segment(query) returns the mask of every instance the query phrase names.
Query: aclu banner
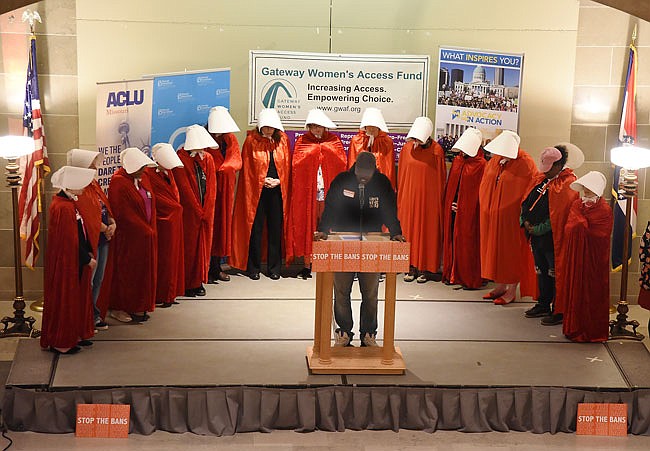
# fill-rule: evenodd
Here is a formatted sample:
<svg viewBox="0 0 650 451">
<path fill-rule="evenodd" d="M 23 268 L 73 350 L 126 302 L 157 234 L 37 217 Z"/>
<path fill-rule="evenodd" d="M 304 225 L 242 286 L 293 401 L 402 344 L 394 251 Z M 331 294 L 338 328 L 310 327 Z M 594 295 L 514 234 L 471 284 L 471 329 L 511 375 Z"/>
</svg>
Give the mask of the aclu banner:
<svg viewBox="0 0 650 451">
<path fill-rule="evenodd" d="M 303 128 L 309 109 L 320 108 L 339 126 L 345 128 L 358 128 L 363 110 L 367 107 L 381 108 L 388 127 L 409 128 L 415 118 L 427 114 L 429 71 L 429 57 L 418 55 L 365 55 L 312 53 L 277 51 L 250 51 L 249 125 L 256 124 L 260 109 L 276 108 L 284 125 Z"/>
<path fill-rule="evenodd" d="M 182 146 L 185 140 L 184 132 L 186 127 L 193 124 L 206 125 L 210 109 L 215 106 L 223 106 L 230 109 L 230 68 L 168 74 L 154 75 L 153 86 L 153 105 L 151 133 L 152 137 L 152 143 L 168 142 L 176 149 Z"/>
<path fill-rule="evenodd" d="M 152 91 L 153 85 L 152 79 L 141 79 L 140 80 L 109 82 L 101 82 L 97 84 L 96 125 L 96 149 L 104 155 L 98 170 L 98 183 L 106 191 L 112 175 L 121 165 L 120 152 L 129 147 L 137 147 L 150 156 L 151 138 Z"/>
<path fill-rule="evenodd" d="M 438 81 L 435 131 L 437 139 L 446 150 L 450 150 L 456 139 L 470 126 L 482 130 L 484 140 L 490 140 L 505 129 L 517 132 L 518 126 L 523 60 L 523 54 L 509 54 L 484 51 L 443 47 L 439 49 L 439 77 Z"/>
</svg>

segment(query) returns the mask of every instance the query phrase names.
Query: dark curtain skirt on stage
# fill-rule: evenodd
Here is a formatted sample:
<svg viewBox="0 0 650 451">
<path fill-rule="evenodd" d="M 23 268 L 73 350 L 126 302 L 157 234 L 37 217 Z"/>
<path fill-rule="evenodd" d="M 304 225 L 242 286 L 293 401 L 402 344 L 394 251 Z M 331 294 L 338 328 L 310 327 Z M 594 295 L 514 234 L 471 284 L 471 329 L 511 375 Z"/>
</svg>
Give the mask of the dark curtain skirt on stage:
<svg viewBox="0 0 650 451">
<path fill-rule="evenodd" d="M 191 432 L 202 435 L 232 435 L 239 432 L 269 432 L 275 429 L 292 429 L 298 432 L 360 430 L 422 430 L 428 432 L 439 430 L 455 430 L 464 432 L 519 431 L 542 433 L 575 432 L 578 403 L 626 403 L 628 407 L 628 433 L 650 436 L 650 390 L 643 389 L 621 392 L 599 392 L 566 388 L 462 388 L 370 387 L 327 386 L 314 388 L 294 389 L 256 387 L 178 388 L 136 388 L 43 392 L 12 387 L 7 388 L 3 408 L 5 422 L 11 430 L 47 433 L 69 433 L 75 430 L 77 403 L 131 404 L 131 419 L 130 432 L 147 435 L 159 430 L 177 433 Z"/>
</svg>

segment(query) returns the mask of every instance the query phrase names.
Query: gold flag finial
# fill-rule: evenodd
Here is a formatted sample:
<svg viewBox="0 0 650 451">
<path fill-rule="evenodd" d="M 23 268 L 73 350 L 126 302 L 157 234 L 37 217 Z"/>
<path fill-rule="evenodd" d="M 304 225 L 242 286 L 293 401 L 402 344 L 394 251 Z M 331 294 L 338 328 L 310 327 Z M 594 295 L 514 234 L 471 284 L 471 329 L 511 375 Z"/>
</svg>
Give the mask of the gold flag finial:
<svg viewBox="0 0 650 451">
<path fill-rule="evenodd" d="M 633 30 L 632 39 L 632 45 L 635 46 L 636 46 L 637 36 L 637 25 L 636 23 Z"/>
<path fill-rule="evenodd" d="M 23 12 L 22 17 L 22 22 L 29 22 L 30 30 L 31 33 L 34 34 L 34 26 L 35 20 L 42 24 L 42 20 L 38 12 L 27 9 Z"/>
</svg>

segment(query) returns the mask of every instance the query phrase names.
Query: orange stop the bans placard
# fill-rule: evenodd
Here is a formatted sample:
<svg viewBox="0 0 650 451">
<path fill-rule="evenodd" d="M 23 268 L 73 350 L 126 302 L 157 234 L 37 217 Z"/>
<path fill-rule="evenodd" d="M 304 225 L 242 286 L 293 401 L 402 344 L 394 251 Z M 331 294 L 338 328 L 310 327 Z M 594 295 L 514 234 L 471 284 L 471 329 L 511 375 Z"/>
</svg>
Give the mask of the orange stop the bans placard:
<svg viewBox="0 0 650 451">
<path fill-rule="evenodd" d="M 129 433 L 130 405 L 116 404 L 77 404 L 77 411 L 76 429 L 75 436 L 80 437 L 103 438 L 127 438 Z"/>
<path fill-rule="evenodd" d="M 579 435 L 621 436 L 627 436 L 627 404 L 597 403 L 579 403 L 576 424 L 576 433 Z"/>
<path fill-rule="evenodd" d="M 381 235 L 367 235 L 362 242 L 353 235 L 339 234 L 341 235 L 332 235 L 325 241 L 314 242 L 312 248 L 312 271 L 317 272 L 368 272 L 372 273 L 381 272 L 390 273 L 409 272 L 410 243 L 390 241 L 389 237 Z"/>
</svg>

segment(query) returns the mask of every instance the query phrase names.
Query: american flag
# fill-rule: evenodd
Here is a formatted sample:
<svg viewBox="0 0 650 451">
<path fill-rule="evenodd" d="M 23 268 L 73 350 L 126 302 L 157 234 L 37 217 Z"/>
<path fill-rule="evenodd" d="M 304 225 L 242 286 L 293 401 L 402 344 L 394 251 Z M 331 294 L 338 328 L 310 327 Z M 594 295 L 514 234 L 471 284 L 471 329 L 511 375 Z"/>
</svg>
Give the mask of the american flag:
<svg viewBox="0 0 650 451">
<path fill-rule="evenodd" d="M 46 174 L 50 172 L 42 120 L 38 82 L 36 56 L 36 38 L 33 34 L 30 39 L 30 48 L 27 72 L 23 120 L 23 129 L 24 135 L 33 137 L 35 146 L 35 153 L 21 158 L 20 164 L 22 173 L 24 177 L 20 192 L 19 201 L 20 231 L 22 239 L 26 241 L 25 252 L 25 265 L 33 269 L 39 253 L 40 215 L 42 208 L 43 180 Z"/>
<path fill-rule="evenodd" d="M 619 181 L 622 176 L 621 172 L 623 168 L 616 166 L 614 172 L 612 191 L 612 196 L 616 201 L 613 207 L 614 213 L 614 223 L 612 239 L 612 268 L 616 271 L 622 269 L 623 257 L 623 246 L 626 229 L 628 234 L 628 255 L 631 255 L 632 238 L 635 234 L 637 219 L 637 196 L 633 198 L 628 230 L 625 215 L 627 199 L 623 194 L 619 193 Z M 637 137 L 636 102 L 637 49 L 634 44 L 635 36 L 633 36 L 633 42 L 629 48 L 629 58 L 623 95 L 621 123 L 619 133 L 620 145 L 635 144 Z"/>
</svg>

